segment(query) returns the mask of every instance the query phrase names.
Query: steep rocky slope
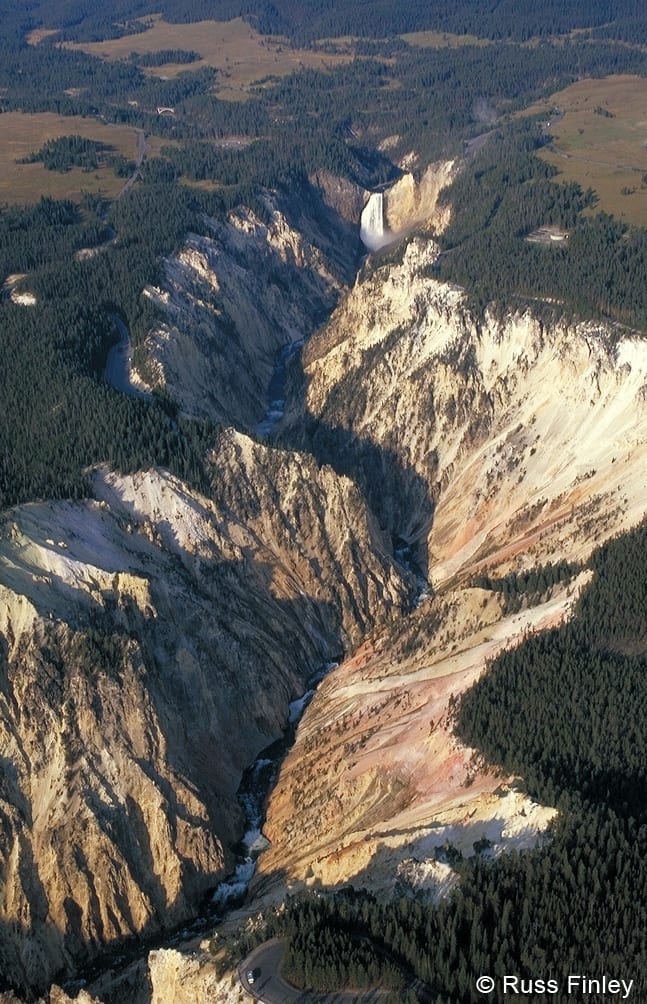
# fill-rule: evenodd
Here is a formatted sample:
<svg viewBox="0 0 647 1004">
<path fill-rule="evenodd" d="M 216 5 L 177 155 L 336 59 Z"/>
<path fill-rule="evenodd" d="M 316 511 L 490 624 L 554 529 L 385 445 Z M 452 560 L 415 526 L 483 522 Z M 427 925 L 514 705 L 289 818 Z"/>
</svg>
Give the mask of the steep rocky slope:
<svg viewBox="0 0 647 1004">
<path fill-rule="evenodd" d="M 542 322 L 529 311 L 473 317 L 463 292 L 432 279 L 437 248 L 417 237 L 408 244 L 399 264 L 375 262 L 336 311 L 329 325 L 309 342 L 303 352 L 304 378 L 295 382 L 291 416 L 284 431 L 284 441 L 306 444 L 320 459 L 356 473 L 385 526 L 415 548 L 419 562 L 437 585 L 487 566 L 510 567 L 519 553 L 525 566 L 558 556 L 585 557 L 597 541 L 636 523 L 644 511 L 646 436 L 647 347 L 639 337 L 621 336 L 603 325 Z"/>
<path fill-rule="evenodd" d="M 79 1004 L 102 1004 L 98 999 L 90 995 L 83 989 L 74 997 L 69 996 L 66 992 L 54 984 L 44 998 L 40 998 L 35 1004 L 70 1004 L 75 1001 Z M 11 992 L 4 994 L 0 993 L 0 1004 L 21 1004 L 20 999 Z"/>
<path fill-rule="evenodd" d="M 191 234 L 178 254 L 164 262 L 164 280 L 160 288 L 149 287 L 145 292 L 160 310 L 161 322 L 150 332 L 145 345 L 146 369 L 150 385 L 164 388 L 189 412 L 251 432 L 265 411 L 267 391 L 277 350 L 309 336 L 329 315 L 344 288 L 354 277 L 358 248 L 356 229 L 323 201 L 316 189 L 305 186 L 291 194 L 265 193 L 263 219 L 244 206 L 232 211 L 224 221 L 204 219 L 204 234 Z"/>
<path fill-rule="evenodd" d="M 308 337 L 327 320 L 338 301 L 355 277 L 360 255 L 359 218 L 368 194 L 357 186 L 321 171 L 309 184 L 298 185 L 292 193 L 268 192 L 263 196 L 263 218 L 244 206 L 230 212 L 224 222 L 204 218 L 204 234 L 190 234 L 178 254 L 165 261 L 163 281 L 159 288 L 151 287 L 144 291 L 159 310 L 161 321 L 149 334 L 139 360 L 144 360 L 149 386 L 165 389 L 188 412 L 248 431 L 254 430 L 265 410 L 277 352 Z M 417 182 L 408 171 L 384 194 L 385 225 L 393 237 L 423 223 L 440 232 L 448 222 L 448 208 L 437 209 L 438 195 L 456 173 L 453 161 L 431 164 Z"/>
<path fill-rule="evenodd" d="M 127 477 L 97 471 L 94 502 L 29 504 L 3 515 L 0 548 L 0 615 L 1 649 L 0 747 L 4 765 L 0 816 L 0 864 L 2 875 L 0 972 L 13 985 L 45 986 L 52 974 L 112 941 L 174 925 L 194 911 L 202 895 L 226 873 L 242 822 L 235 794 L 244 767 L 279 733 L 287 719 L 287 707 L 315 668 L 404 607 L 409 592 L 355 486 L 304 456 L 282 454 L 228 431 L 222 435 L 211 456 L 214 500 L 204 498 L 164 472 L 152 471 Z"/>
<path fill-rule="evenodd" d="M 397 237 L 418 224 L 422 224 L 440 234 L 447 226 L 452 212 L 448 204 L 439 208 L 438 199 L 441 191 L 451 183 L 460 168 L 455 161 L 440 161 L 428 165 L 418 180 L 410 171 L 406 171 L 384 194 L 384 222 L 387 229 Z"/>
<path fill-rule="evenodd" d="M 11 984 L 43 987 L 61 968 L 133 933 L 153 933 L 184 919 L 228 869 L 242 822 L 235 794 L 242 770 L 279 732 L 309 673 L 343 650 L 356 652 L 326 679 L 306 712 L 270 803 L 266 829 L 273 846 L 263 858 L 255 890 L 275 892 L 294 880 L 332 884 L 350 879 L 380 887 L 424 887 L 440 895 L 456 880 L 450 864 L 454 853 L 528 846 L 545 830 L 554 810 L 533 804 L 452 736 L 454 702 L 500 649 L 568 616 L 585 575 L 554 588 L 513 614 L 497 594 L 475 587 L 475 574 L 498 574 L 552 560 L 583 560 L 599 541 L 637 522 L 647 512 L 647 350 L 642 341 L 598 325 L 547 323 L 527 309 L 475 317 L 463 292 L 434 279 L 435 245 L 419 236 L 370 260 L 347 294 L 357 245 L 357 193 L 322 177 L 304 201 L 268 202 L 268 223 L 244 209 L 188 238 L 183 250 L 166 264 L 164 287 L 148 291 L 165 316 L 147 342 L 152 370 L 185 410 L 248 430 L 262 417 L 276 350 L 314 332 L 303 352 L 303 375 L 294 370 L 278 447 L 268 448 L 233 430 L 221 434 L 209 459 L 214 497 L 207 499 L 160 470 L 124 477 L 98 470 L 93 502 L 31 504 L 4 515 L 0 527 L 0 750 L 4 767 L 0 789 L 1 975 Z M 416 186 L 406 174 L 386 196 L 387 225 L 404 230 L 417 220 L 443 227 L 434 212 L 439 187 L 452 168 L 439 165 Z M 208 965 L 160 952 L 150 964 L 154 1001 L 223 992 Z M 393 560 L 394 546 L 432 586 L 412 613 L 415 576 Z M 315 330 L 339 301 L 330 323 Z"/>
<path fill-rule="evenodd" d="M 329 886 L 350 881 L 376 889 L 423 888 L 440 896 L 455 882 L 452 853 L 470 856 L 479 845 L 493 853 L 533 846 L 556 812 L 536 804 L 516 790 L 512 781 L 483 767 L 477 751 L 463 746 L 453 735 L 453 710 L 457 697 L 479 677 L 489 659 L 527 634 L 559 623 L 570 609 L 578 589 L 558 590 L 535 607 L 507 616 L 497 598 L 479 589 L 456 591 L 422 605 L 399 630 L 394 630 L 362 648 L 324 681 L 299 727 L 296 741 L 285 762 L 270 800 L 265 830 L 273 846 L 262 856 L 254 887 L 259 895 L 286 881 Z"/>
</svg>

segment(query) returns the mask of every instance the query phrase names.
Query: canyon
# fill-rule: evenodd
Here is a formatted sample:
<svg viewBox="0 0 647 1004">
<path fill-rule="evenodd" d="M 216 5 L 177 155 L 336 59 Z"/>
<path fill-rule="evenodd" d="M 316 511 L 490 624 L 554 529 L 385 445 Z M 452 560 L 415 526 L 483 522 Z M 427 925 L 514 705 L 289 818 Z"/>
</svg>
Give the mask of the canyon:
<svg viewBox="0 0 647 1004">
<path fill-rule="evenodd" d="M 437 251 L 431 241 L 413 237 L 398 263 L 373 263 L 327 324 L 303 349 L 303 373 L 296 375 L 281 434 L 286 442 L 306 441 L 319 459 L 344 469 L 353 450 L 358 480 L 382 523 L 409 553 L 429 584 L 414 611 L 400 627 L 376 635 L 325 680 L 306 713 L 270 800 L 265 831 L 272 845 L 260 864 L 257 892 L 268 890 L 276 878 L 329 887 L 349 881 L 377 889 L 399 884 L 444 891 L 453 875 L 441 855 L 448 842 L 466 856 L 483 840 L 496 854 L 543 831 L 555 812 L 522 801 L 513 779 L 490 772 L 476 751 L 463 747 L 452 734 L 453 708 L 499 650 L 566 618 L 590 573 L 582 572 L 510 614 L 500 594 L 481 587 L 481 580 L 567 560 L 575 569 L 607 538 L 635 526 L 645 515 L 645 464 L 647 353 L 642 339 L 602 325 L 546 323 L 529 311 L 474 316 L 464 293 L 432 278 Z"/>
<path fill-rule="evenodd" d="M 171 930 L 191 917 L 230 871 L 243 822 L 236 793 L 243 770 L 284 729 L 292 702 L 317 668 L 344 655 L 306 709 L 268 804 L 265 832 L 270 842 L 251 887 L 248 913 L 294 889 L 355 882 L 381 892 L 423 890 L 440 897 L 457 882 L 451 856 L 529 848 L 545 836 L 556 809 L 531 802 L 515 779 L 496 772 L 452 734 L 455 703 L 499 651 L 567 618 L 591 573 L 580 570 L 513 610 L 481 580 L 554 562 L 584 563 L 598 544 L 641 521 L 647 510 L 647 349 L 639 337 L 608 325 L 547 319 L 538 309 L 477 312 L 464 292 L 436 279 L 437 236 L 450 216 L 437 197 L 458 168 L 450 162 L 431 165 L 418 182 L 406 172 L 383 196 L 383 228 L 394 241 L 361 263 L 358 216 L 367 197 L 321 178 L 302 197 L 266 195 L 266 219 L 243 207 L 192 235 L 164 265 L 162 283 L 143 292 L 158 308 L 159 322 L 146 338 L 139 380 L 172 396 L 186 413 L 206 417 L 221 426 L 207 460 L 211 492 L 202 494 L 161 469 L 124 475 L 98 467 L 89 501 L 33 502 L 3 514 L 0 538 L 0 747 L 5 766 L 0 801 L 2 976 L 10 987 L 65 1004 L 65 992 L 48 988 L 109 946 Z M 127 996 L 132 1003 L 239 997 L 213 970 L 207 942 L 150 953 L 147 979 Z M 284 411 L 265 443 L 255 436 L 278 352 L 306 338 L 287 366 Z M 104 981 L 77 999 L 126 1001 Z"/>
</svg>

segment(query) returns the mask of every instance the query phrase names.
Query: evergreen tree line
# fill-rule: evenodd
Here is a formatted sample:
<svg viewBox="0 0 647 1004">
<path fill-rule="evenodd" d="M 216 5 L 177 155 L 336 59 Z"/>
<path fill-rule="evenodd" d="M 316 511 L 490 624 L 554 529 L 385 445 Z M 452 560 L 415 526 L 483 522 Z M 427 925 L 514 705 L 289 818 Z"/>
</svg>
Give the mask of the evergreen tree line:
<svg viewBox="0 0 647 1004">
<path fill-rule="evenodd" d="M 208 94 L 214 85 L 215 72 L 212 68 L 203 66 L 183 72 L 169 80 L 147 75 L 130 60 L 106 61 L 77 50 L 59 47 L 57 35 L 53 40 L 45 39 L 37 46 L 28 45 L 22 37 L 18 38 L 10 36 L 0 39 L 0 111 L 53 112 L 65 115 L 100 117 L 105 121 L 122 122 L 153 130 L 159 125 L 163 132 L 163 120 L 158 120 L 157 106 L 176 106 L 200 94 Z"/>
<path fill-rule="evenodd" d="M 330 71 L 303 69 L 271 85 L 254 87 L 249 102 L 232 105 L 204 92 L 197 92 L 176 105 L 176 117 L 158 122 L 153 128 L 180 143 L 163 151 L 184 177 L 227 184 L 244 180 L 265 184 L 323 167 L 372 188 L 390 179 L 394 169 L 375 149 L 383 136 L 397 136 L 396 146 L 389 154 L 392 158 L 414 149 L 422 162 L 462 153 L 465 139 L 484 129 L 474 113 L 480 102 L 488 101 L 494 114 L 509 111 L 584 74 L 643 71 L 643 55 L 629 49 L 606 45 L 546 44 L 529 49 L 506 45 L 464 47 L 459 61 L 451 50 L 423 50 L 408 46 L 398 50 L 392 61 L 363 57 Z M 212 141 L 233 133 L 255 141 L 240 150 L 225 149 Z"/>
<path fill-rule="evenodd" d="M 291 133 L 308 134 L 314 125 L 326 124 L 326 137 L 357 135 L 367 137 L 400 136 L 393 156 L 413 149 L 419 153 L 422 163 L 439 156 L 463 153 L 463 139 L 488 127 L 478 120 L 477 109 L 484 98 L 498 114 L 524 105 L 531 99 L 553 91 L 582 76 L 626 72 L 644 73 L 644 54 L 618 46 L 602 44 L 546 43 L 529 49 L 511 45 L 465 46 L 458 59 L 454 50 L 428 50 L 412 47 L 398 52 L 392 64 L 381 59 L 359 58 L 330 72 L 305 70 L 289 75 L 270 88 L 258 89 L 256 97 L 266 110 L 273 136 L 285 126 Z"/>
<path fill-rule="evenodd" d="M 644 653 L 647 634 L 647 529 L 646 525 L 598 550 L 592 560 L 595 577 L 578 602 L 575 619 L 562 627 L 533 637 L 519 648 L 502 654 L 477 686 L 463 697 L 457 727 L 462 738 L 483 750 L 488 759 L 524 776 L 532 795 L 552 804 L 565 794 L 578 794 L 593 804 L 611 806 L 620 817 L 634 817 L 640 825 L 647 824 L 647 760 L 643 743 L 647 730 L 647 660 Z M 528 729 L 527 714 L 531 714 L 534 728 Z"/>
<path fill-rule="evenodd" d="M 562 561 L 558 563 L 548 563 L 527 571 L 511 572 L 500 578 L 483 575 L 474 577 L 473 586 L 502 594 L 504 609 L 506 614 L 516 612 L 524 606 L 533 606 L 550 593 L 554 586 L 569 581 L 583 569 L 579 563 Z"/>
<path fill-rule="evenodd" d="M 144 53 L 132 52 L 129 57 L 130 61 L 141 67 L 155 67 L 162 66 L 166 64 L 188 64 L 201 60 L 200 54 L 194 50 L 187 50 L 179 48 L 173 48 Z"/>
<path fill-rule="evenodd" d="M 395 5 L 389 0 L 365 0 L 361 3 L 341 5 L 330 0 L 256 0 L 115 0 L 109 14 L 86 0 L 77 0 L 72 4 L 67 0 L 42 0 L 30 6 L 22 18 L 32 25 L 61 26 L 65 38 L 84 40 L 115 37 L 142 29 L 135 18 L 159 12 L 170 22 L 187 22 L 209 19 L 225 20 L 241 16 L 264 34 L 288 35 L 294 43 L 305 44 L 315 39 L 354 36 L 382 38 L 406 32 L 428 29 L 518 41 L 570 33 L 574 28 L 590 28 L 603 32 L 612 21 L 619 25 L 614 36 L 633 41 L 637 25 L 644 25 L 644 9 L 638 0 L 573 0 L 567 4 L 549 0 L 539 8 L 529 0 L 513 3 L 502 0 L 492 3 L 487 0 L 459 0 L 431 5 L 421 0 L 413 0 L 405 5 Z"/>
<path fill-rule="evenodd" d="M 401 41 L 359 44 L 359 51 L 370 53 L 342 66 L 320 71 L 301 69 L 278 82 L 253 88 L 250 101 L 235 103 L 218 100 L 212 93 L 217 74 L 209 66 L 187 71 L 168 81 L 145 75 L 140 68 L 153 60 L 177 56 L 184 60 L 196 54 L 175 49 L 110 63 L 57 45 L 58 37 L 30 47 L 17 29 L 0 42 L 0 108 L 7 110 L 44 111 L 102 117 L 108 121 L 130 124 L 178 141 L 190 139 L 208 141 L 232 134 L 268 141 L 258 157 L 275 143 L 281 163 L 289 151 L 289 139 L 297 144 L 291 163 L 308 164 L 320 159 L 351 175 L 358 151 L 344 151 L 344 144 L 375 148 L 382 137 L 397 135 L 401 138 L 393 156 L 415 149 L 423 161 L 462 150 L 462 139 L 484 128 L 474 110 L 485 100 L 494 113 L 509 111 L 582 76 L 644 72 L 643 52 L 603 40 L 582 42 L 575 40 L 524 47 L 502 43 L 461 48 L 459 59 L 454 49 L 421 49 Z M 205 150 L 197 149 L 182 157 L 186 176 L 205 176 L 215 170 Z M 176 115 L 157 117 L 157 106 L 173 106 Z"/>
<path fill-rule="evenodd" d="M 285 932 L 289 937 L 282 965 L 282 974 L 294 986 L 316 992 L 327 992 L 330 986 L 357 989 L 378 986 L 392 990 L 403 990 L 408 981 L 402 969 L 383 953 L 377 950 L 371 940 L 363 936 L 355 936 L 352 927 L 341 927 L 339 916 L 335 916 L 333 923 L 315 912 L 308 920 L 302 930 L 299 925 L 300 913 L 294 918 L 284 918 Z"/>
<path fill-rule="evenodd" d="M 66 172 L 76 165 L 86 171 L 96 170 L 99 166 L 100 162 L 104 162 L 106 152 L 114 149 L 107 144 L 77 135 L 68 135 L 49 140 L 37 151 L 32 153 L 21 159 L 18 163 L 42 163 L 47 170 L 62 172 Z"/>
</svg>

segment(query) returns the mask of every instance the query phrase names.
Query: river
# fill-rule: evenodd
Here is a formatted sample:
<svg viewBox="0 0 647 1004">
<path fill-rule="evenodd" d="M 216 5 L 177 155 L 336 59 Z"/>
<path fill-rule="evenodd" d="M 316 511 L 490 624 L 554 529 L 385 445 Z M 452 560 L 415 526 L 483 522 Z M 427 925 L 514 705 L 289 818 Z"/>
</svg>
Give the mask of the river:
<svg viewBox="0 0 647 1004">
<path fill-rule="evenodd" d="M 301 349 L 305 340 L 303 338 L 284 346 L 275 354 L 273 373 L 268 387 L 267 398 L 267 408 L 263 418 L 256 427 L 256 433 L 261 438 L 266 438 L 271 435 L 276 425 L 284 415 L 285 409 L 285 395 L 288 365 L 290 361 Z"/>
<path fill-rule="evenodd" d="M 306 708 L 314 696 L 317 687 L 326 674 L 339 664 L 331 662 L 315 673 L 308 681 L 305 694 L 289 705 L 289 716 L 284 735 L 267 747 L 244 773 L 237 795 L 245 816 L 246 832 L 237 850 L 238 860 L 233 876 L 227 881 L 220 884 L 213 895 L 212 900 L 217 912 L 241 904 L 256 869 L 257 859 L 270 844 L 261 832 L 267 800 L 277 777 L 281 762 L 293 744 L 298 724 Z"/>
</svg>

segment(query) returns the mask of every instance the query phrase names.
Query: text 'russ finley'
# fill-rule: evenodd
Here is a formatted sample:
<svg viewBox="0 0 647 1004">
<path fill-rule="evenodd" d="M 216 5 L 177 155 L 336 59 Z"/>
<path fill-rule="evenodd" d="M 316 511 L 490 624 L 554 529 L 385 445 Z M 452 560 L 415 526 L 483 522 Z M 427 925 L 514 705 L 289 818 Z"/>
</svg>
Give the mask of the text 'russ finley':
<svg viewBox="0 0 647 1004">
<path fill-rule="evenodd" d="M 535 996 L 563 994 L 579 999 L 591 996 L 616 997 L 622 1000 L 629 999 L 634 988 L 634 979 L 614 978 L 604 975 L 600 977 L 592 977 L 580 974 L 569 974 L 565 979 L 559 980 L 555 978 L 534 978 L 526 979 L 512 975 L 506 975 L 496 979 L 490 976 L 480 976 L 476 981 L 476 988 L 482 995 L 488 995 L 498 991 L 504 995 Z"/>
</svg>

